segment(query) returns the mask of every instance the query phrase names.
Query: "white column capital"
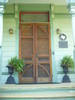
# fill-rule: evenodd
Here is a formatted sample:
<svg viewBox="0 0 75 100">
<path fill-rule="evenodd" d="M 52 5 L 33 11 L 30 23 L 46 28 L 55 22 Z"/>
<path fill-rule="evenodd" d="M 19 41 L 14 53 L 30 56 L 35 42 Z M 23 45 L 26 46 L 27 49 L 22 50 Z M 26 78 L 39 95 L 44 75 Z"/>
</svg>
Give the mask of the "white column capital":
<svg viewBox="0 0 75 100">
<path fill-rule="evenodd" d="M 70 13 L 73 14 L 75 14 L 75 2 L 74 4 L 70 4 L 70 2 L 67 7 L 68 8 Z"/>
<path fill-rule="evenodd" d="M 0 0 L 0 4 L 3 4 L 8 2 L 8 0 Z"/>
<path fill-rule="evenodd" d="M 9 1 L 7 0 L 0 0 L 0 14 L 4 13 L 4 5 Z"/>
<path fill-rule="evenodd" d="M 0 14 L 3 14 L 4 12 L 4 5 L 0 5 Z"/>
<path fill-rule="evenodd" d="M 75 14 L 75 0 L 66 0 L 66 2 L 68 6 L 66 7 L 70 10 L 68 11 L 72 14 Z"/>
</svg>

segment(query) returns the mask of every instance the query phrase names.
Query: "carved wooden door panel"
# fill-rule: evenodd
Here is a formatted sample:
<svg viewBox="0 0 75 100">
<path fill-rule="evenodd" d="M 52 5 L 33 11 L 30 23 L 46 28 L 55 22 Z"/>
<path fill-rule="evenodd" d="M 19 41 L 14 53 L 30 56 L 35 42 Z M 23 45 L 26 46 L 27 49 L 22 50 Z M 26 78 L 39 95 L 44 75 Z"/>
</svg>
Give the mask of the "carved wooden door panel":
<svg viewBox="0 0 75 100">
<path fill-rule="evenodd" d="M 36 81 L 39 82 L 51 82 L 52 80 L 52 76 L 51 61 L 51 47 L 50 32 L 50 27 L 48 23 L 39 23 L 41 24 L 36 24 Z"/>
<path fill-rule="evenodd" d="M 34 50 L 34 35 L 33 28 L 33 24 L 20 24 L 20 34 L 19 38 L 20 36 L 19 41 L 19 57 L 24 59 L 25 61 L 25 66 L 23 68 L 23 72 L 19 74 L 19 82 L 22 83 L 30 83 L 35 82 L 35 75 L 34 77 L 35 69 L 34 52 L 35 48 Z"/>
<path fill-rule="evenodd" d="M 47 82 L 51 82 L 52 80 L 52 76 L 51 61 L 51 49 L 50 34 L 50 28 L 48 22 L 47 24 L 45 23 L 42 24 L 41 22 L 41 24 L 37 23 L 20 23 L 20 33 L 19 38 L 20 36 L 19 41 L 19 57 L 24 59 L 25 61 L 25 65 L 23 69 L 23 72 L 19 74 L 19 82 L 22 83 L 33 83 L 37 82 L 35 83 Z"/>
</svg>

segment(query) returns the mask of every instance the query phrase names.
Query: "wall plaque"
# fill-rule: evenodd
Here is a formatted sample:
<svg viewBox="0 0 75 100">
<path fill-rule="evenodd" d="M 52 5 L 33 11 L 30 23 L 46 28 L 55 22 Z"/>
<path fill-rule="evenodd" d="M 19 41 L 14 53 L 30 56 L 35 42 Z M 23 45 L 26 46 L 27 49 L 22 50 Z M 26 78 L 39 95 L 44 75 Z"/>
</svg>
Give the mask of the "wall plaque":
<svg viewBox="0 0 75 100">
<path fill-rule="evenodd" d="M 68 48 L 68 41 L 59 41 L 59 48 Z"/>
</svg>

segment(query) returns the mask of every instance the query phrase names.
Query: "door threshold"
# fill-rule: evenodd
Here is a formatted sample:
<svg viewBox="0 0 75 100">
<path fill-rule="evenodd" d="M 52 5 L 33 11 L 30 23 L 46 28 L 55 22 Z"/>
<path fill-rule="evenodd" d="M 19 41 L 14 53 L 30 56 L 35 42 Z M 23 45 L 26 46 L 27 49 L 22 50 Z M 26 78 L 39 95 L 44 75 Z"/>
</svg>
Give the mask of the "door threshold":
<svg viewBox="0 0 75 100">
<path fill-rule="evenodd" d="M 16 83 L 16 85 L 25 84 L 61 84 L 58 82 L 45 82 L 41 83 Z"/>
</svg>

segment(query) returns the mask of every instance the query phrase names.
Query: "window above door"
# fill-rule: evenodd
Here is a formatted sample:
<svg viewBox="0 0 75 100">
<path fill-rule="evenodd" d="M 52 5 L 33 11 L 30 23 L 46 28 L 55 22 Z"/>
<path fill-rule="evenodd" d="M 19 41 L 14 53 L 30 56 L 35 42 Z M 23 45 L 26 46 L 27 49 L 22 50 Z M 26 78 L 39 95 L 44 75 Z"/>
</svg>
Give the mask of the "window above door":
<svg viewBox="0 0 75 100">
<path fill-rule="evenodd" d="M 49 22 L 49 13 L 47 12 L 20 12 L 20 22 Z"/>
</svg>

